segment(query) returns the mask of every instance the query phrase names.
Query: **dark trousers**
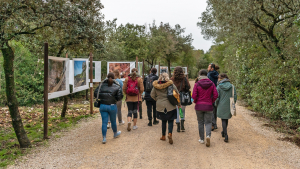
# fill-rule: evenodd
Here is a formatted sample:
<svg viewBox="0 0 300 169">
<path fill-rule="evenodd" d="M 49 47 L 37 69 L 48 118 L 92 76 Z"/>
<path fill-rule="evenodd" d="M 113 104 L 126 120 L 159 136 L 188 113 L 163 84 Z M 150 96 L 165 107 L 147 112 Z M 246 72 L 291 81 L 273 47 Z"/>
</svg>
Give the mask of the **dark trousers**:
<svg viewBox="0 0 300 169">
<path fill-rule="evenodd" d="M 212 120 L 212 126 L 214 126 L 214 128 L 217 128 L 217 107 L 213 105 L 213 109 Z"/>
<path fill-rule="evenodd" d="M 223 132 L 226 136 L 227 134 L 228 120 L 229 119 L 222 119 L 222 124 Z"/>
<path fill-rule="evenodd" d="M 138 107 L 137 109 L 138 103 L 139 102 L 127 102 L 128 112 L 128 116 L 126 117 L 132 117 L 133 114 L 134 118 L 137 118 L 137 111 Z"/>
<path fill-rule="evenodd" d="M 139 101 L 139 116 L 141 119 L 142 115 L 142 101 Z"/>
<path fill-rule="evenodd" d="M 148 101 L 146 100 L 147 111 L 148 119 L 148 120 L 152 120 L 152 119 L 156 120 L 157 116 L 156 109 L 156 102 L 154 101 Z M 153 119 L 152 116 L 152 110 L 153 112 Z"/>
<path fill-rule="evenodd" d="M 173 128 L 174 120 L 162 120 L 162 135 L 165 136 L 166 134 L 166 125 L 168 121 L 168 133 L 171 133 L 172 135 Z"/>
</svg>

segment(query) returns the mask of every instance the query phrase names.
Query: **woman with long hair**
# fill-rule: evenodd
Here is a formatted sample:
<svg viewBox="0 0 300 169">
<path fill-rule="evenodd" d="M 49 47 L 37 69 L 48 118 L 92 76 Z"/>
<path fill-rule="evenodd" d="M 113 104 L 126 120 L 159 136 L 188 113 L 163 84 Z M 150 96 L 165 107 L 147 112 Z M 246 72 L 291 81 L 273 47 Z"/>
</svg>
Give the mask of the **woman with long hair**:
<svg viewBox="0 0 300 169">
<path fill-rule="evenodd" d="M 210 145 L 211 134 L 212 122 L 213 108 L 213 104 L 217 98 L 218 97 L 218 93 L 214 84 L 211 80 L 208 79 L 207 74 L 207 70 L 202 69 L 199 73 L 198 81 L 197 82 L 194 87 L 192 96 L 194 100 L 194 103 L 196 103 L 195 107 L 198 123 L 198 127 L 200 139 L 199 142 L 204 145 L 204 138 L 205 140 L 204 133 L 204 127 L 205 125 L 206 133 L 206 146 L 209 147 Z"/>
<path fill-rule="evenodd" d="M 228 132 L 227 134 L 228 121 L 232 116 L 230 109 L 230 97 L 234 97 L 234 101 L 236 102 L 237 98 L 236 91 L 232 84 L 231 84 L 227 74 L 223 73 L 219 75 L 219 79 L 217 89 L 219 95 L 217 101 L 216 99 L 217 111 L 217 116 L 222 119 L 222 126 L 223 130 L 221 133 L 223 138 L 224 137 L 225 137 L 224 141 L 227 142 L 228 142 Z M 234 88 L 234 96 L 232 96 L 232 91 Z"/>
<path fill-rule="evenodd" d="M 113 133 L 114 131 L 114 138 L 117 138 L 121 133 L 121 131 L 117 131 L 116 117 L 117 113 L 117 108 L 116 104 L 118 100 L 119 101 L 122 100 L 123 96 L 121 88 L 119 83 L 115 80 L 114 79 L 114 74 L 112 73 L 107 74 L 107 78 L 103 81 L 100 89 L 96 90 L 94 94 L 98 94 L 98 90 L 100 90 L 99 93 L 99 97 L 98 97 L 101 101 L 100 107 L 100 111 L 102 119 L 102 131 L 103 139 L 102 143 L 105 144 L 106 142 L 107 125 L 108 121 L 108 117 L 110 117 Z"/>
<path fill-rule="evenodd" d="M 187 78 L 185 77 L 184 72 L 182 67 L 178 66 L 176 67 L 175 67 L 173 75 L 171 79 L 178 90 L 180 92 L 186 91 L 184 92 L 186 92 L 190 90 L 190 84 Z M 177 132 L 184 131 L 185 131 L 184 123 L 185 121 L 185 112 L 186 106 L 182 106 L 183 118 L 180 119 L 179 113 L 179 109 L 177 107 L 177 117 L 176 121 L 177 127 Z"/>
<path fill-rule="evenodd" d="M 169 144 L 173 144 L 172 134 L 174 121 L 177 117 L 177 113 L 176 106 L 173 105 L 169 102 L 167 92 L 169 86 L 173 84 L 173 90 L 174 88 L 178 94 L 179 92 L 176 87 L 173 83 L 173 81 L 169 79 L 169 77 L 167 73 L 162 73 L 159 78 L 159 79 L 153 82 L 153 88 L 151 92 L 151 96 L 156 102 L 157 118 L 161 120 L 162 120 L 162 136 L 160 140 L 164 141 L 166 140 L 165 135 L 166 137 L 166 125 L 168 122 L 168 134 Z M 177 107 L 181 107 L 181 105 L 179 101 Z"/>
<path fill-rule="evenodd" d="M 144 90 L 143 80 L 139 74 L 138 76 L 138 71 L 136 68 L 132 69 L 130 74 L 126 78 L 124 82 L 123 88 L 123 92 L 126 93 L 126 100 L 128 109 L 128 113 L 127 117 L 128 123 L 127 130 L 130 131 L 131 131 L 131 120 L 133 115 L 134 120 L 132 121 L 134 122 L 133 126 L 133 130 L 137 129 L 138 128 L 136 124 L 137 124 L 137 113 L 139 105 L 139 101 L 142 101 L 142 97 L 141 96 Z"/>
</svg>

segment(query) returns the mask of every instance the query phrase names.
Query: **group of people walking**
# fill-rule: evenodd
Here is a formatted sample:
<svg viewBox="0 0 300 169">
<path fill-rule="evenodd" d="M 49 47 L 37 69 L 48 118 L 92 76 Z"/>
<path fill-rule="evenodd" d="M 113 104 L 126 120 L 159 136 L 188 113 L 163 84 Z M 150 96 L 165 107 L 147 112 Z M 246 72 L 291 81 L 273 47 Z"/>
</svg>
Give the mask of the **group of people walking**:
<svg viewBox="0 0 300 169">
<path fill-rule="evenodd" d="M 100 111 L 102 118 L 102 127 L 103 143 L 106 144 L 106 138 L 107 128 L 111 127 L 114 133 L 114 138 L 117 138 L 122 132 L 117 130 L 116 118 L 118 118 L 120 125 L 126 124 L 122 119 L 121 107 L 124 93 L 126 96 L 125 100 L 127 104 L 128 111 L 127 118 L 127 131 L 138 129 L 137 123 L 138 113 L 141 109 L 142 100 L 146 100 L 148 120 L 149 120 L 148 126 L 158 125 L 161 119 L 162 133 L 160 140 L 164 141 L 168 138 L 169 143 L 173 145 L 173 138 L 172 138 L 174 122 L 176 119 L 177 132 L 185 132 L 185 123 L 186 105 L 181 103 L 181 92 L 189 93 L 191 86 L 185 75 L 182 67 L 176 67 L 171 78 L 167 73 L 161 73 L 158 78 L 156 68 L 152 68 L 149 75 L 143 79 L 138 73 L 138 69 L 134 68 L 125 80 L 124 83 L 120 78 L 119 71 L 115 70 L 113 73 L 109 73 L 107 77 L 95 91 L 93 96 L 100 98 Z M 222 118 L 222 137 L 225 137 L 224 141 L 228 143 L 228 135 L 227 131 L 228 121 L 231 117 L 230 106 L 230 97 L 234 97 L 236 103 L 236 92 L 227 75 L 217 73 L 218 67 L 214 64 L 210 64 L 207 70 L 201 70 L 195 84 L 193 89 L 192 98 L 195 104 L 195 109 L 197 117 L 199 134 L 200 138 L 199 142 L 210 147 L 211 131 L 217 129 L 217 117 Z M 170 100 L 170 96 L 176 98 L 176 103 Z M 204 133 L 204 126 L 206 132 Z"/>
</svg>

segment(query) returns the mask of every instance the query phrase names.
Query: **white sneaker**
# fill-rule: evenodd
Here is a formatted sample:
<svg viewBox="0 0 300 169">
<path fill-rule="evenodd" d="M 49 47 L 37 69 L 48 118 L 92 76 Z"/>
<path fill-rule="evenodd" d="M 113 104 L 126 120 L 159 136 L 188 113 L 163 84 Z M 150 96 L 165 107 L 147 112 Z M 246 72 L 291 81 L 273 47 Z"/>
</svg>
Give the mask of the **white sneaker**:
<svg viewBox="0 0 300 169">
<path fill-rule="evenodd" d="M 126 123 L 123 121 L 118 123 L 120 124 L 118 125 L 124 125 Z"/>
<path fill-rule="evenodd" d="M 204 144 L 204 140 L 199 139 L 201 140 L 198 141 L 202 144 Z"/>
<path fill-rule="evenodd" d="M 133 130 L 136 130 L 138 127 L 137 126 L 133 126 Z"/>
<path fill-rule="evenodd" d="M 107 129 L 109 129 L 111 127 L 111 123 L 108 123 L 107 125 Z"/>
</svg>

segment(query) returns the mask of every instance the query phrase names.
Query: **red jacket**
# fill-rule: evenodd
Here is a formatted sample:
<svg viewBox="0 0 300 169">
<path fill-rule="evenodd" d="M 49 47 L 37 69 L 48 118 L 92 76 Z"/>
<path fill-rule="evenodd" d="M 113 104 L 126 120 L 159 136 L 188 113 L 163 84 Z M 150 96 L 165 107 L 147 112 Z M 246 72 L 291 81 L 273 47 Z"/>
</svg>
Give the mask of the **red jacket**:
<svg viewBox="0 0 300 169">
<path fill-rule="evenodd" d="M 211 80 L 207 79 L 202 79 L 197 82 L 194 87 L 192 97 L 194 99 L 194 103 L 196 103 L 195 110 L 204 111 L 213 111 L 213 104 L 218 97 L 218 93 L 214 84 Z"/>
</svg>

